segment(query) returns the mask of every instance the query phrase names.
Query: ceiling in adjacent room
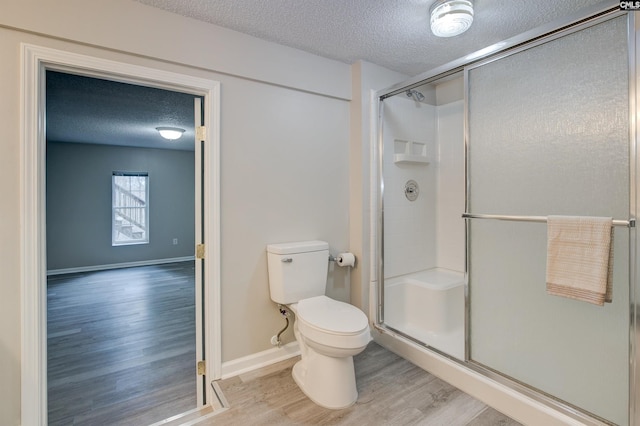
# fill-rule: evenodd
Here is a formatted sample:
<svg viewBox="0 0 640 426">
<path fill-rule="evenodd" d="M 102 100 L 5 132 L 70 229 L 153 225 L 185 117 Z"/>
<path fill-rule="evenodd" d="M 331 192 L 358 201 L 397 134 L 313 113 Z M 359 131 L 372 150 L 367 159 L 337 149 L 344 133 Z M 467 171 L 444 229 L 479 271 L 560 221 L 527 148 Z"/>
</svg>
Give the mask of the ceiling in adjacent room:
<svg viewBox="0 0 640 426">
<path fill-rule="evenodd" d="M 48 142 L 90 143 L 150 148 L 194 150 L 194 95 L 130 84 L 52 71 L 47 71 L 46 100 L 46 137 Z M 155 128 L 163 126 L 183 128 L 185 132 L 180 139 L 173 141 L 164 140 Z"/>
</svg>

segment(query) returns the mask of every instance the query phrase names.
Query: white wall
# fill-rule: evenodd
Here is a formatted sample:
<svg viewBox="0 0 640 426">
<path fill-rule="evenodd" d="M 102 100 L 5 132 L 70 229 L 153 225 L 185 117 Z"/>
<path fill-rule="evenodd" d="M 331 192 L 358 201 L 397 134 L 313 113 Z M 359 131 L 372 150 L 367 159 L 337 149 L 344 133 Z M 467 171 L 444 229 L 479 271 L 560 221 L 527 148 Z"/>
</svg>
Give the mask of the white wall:
<svg viewBox="0 0 640 426">
<path fill-rule="evenodd" d="M 0 207 L 0 291 L 0 384 L 0 423 L 13 426 L 20 423 L 20 386 L 21 378 L 20 361 L 21 357 L 20 348 L 21 337 L 20 318 L 20 222 L 21 224 L 19 181 L 20 150 L 19 67 L 18 39 L 13 32 L 0 29 L 0 54 L 3 59 L 0 63 L 0 96 L 0 123 L 9 129 L 0 144 Z"/>
<path fill-rule="evenodd" d="M 461 216 L 464 210 L 465 185 L 464 174 L 464 144 L 463 81 L 459 78 L 436 86 L 435 90 L 429 86 L 418 88 L 426 97 L 424 102 L 419 103 L 407 97 L 403 92 L 384 101 L 383 135 L 384 145 L 383 171 L 384 179 L 384 277 L 388 278 L 435 267 L 439 267 L 459 271 L 464 271 L 464 222 Z M 397 139 L 426 143 L 428 164 L 417 163 L 399 164 L 394 162 L 394 154 L 400 148 Z M 418 183 L 420 192 L 417 200 L 410 202 L 405 196 L 403 191 L 405 184 L 410 178 Z M 430 93 L 435 95 L 431 101 L 434 105 L 427 104 Z"/>
<path fill-rule="evenodd" d="M 388 70 L 376 65 L 361 60 L 352 65 L 352 99 L 351 104 L 350 171 L 349 181 L 350 195 L 350 205 L 349 248 L 356 256 L 358 260 L 351 272 L 350 302 L 368 314 L 370 273 L 371 265 L 371 253 L 375 248 L 375 242 L 371 241 L 370 234 L 371 200 L 375 198 L 376 185 L 371 185 L 372 174 L 375 170 L 372 158 L 372 145 L 377 146 L 376 136 L 377 132 L 377 117 L 373 116 L 373 92 L 390 86 L 395 83 L 405 80 L 408 76 Z"/>
<path fill-rule="evenodd" d="M 271 348 L 269 338 L 282 327 L 283 322 L 274 305 L 269 301 L 265 249 L 267 243 L 311 238 L 328 240 L 332 251 L 347 249 L 349 241 L 349 193 L 348 182 L 350 69 L 348 65 L 328 60 L 124 0 L 106 2 L 70 0 L 5 0 L 0 15 L 0 125 L 8 130 L 0 144 L 0 363 L 0 425 L 20 424 L 20 203 L 20 43 L 25 42 L 135 64 L 184 73 L 221 82 L 222 264 L 222 361 L 228 361 Z M 329 282 L 329 293 L 343 299 L 348 297 L 348 275 L 340 270 Z"/>
<path fill-rule="evenodd" d="M 348 164 L 348 103 L 330 98 L 313 96 L 293 90 L 235 79 L 223 82 L 224 95 L 222 129 L 222 286 L 223 360 L 229 360 L 270 348 L 269 340 L 284 324 L 269 297 L 266 250 L 267 243 L 317 239 L 328 241 L 333 254 L 348 247 Z M 327 293 L 348 301 L 346 270 L 339 269 L 333 276 L 334 280 Z M 294 339 L 290 329 L 284 336 L 289 340 Z"/>
<path fill-rule="evenodd" d="M 78 41 L 87 45 L 107 47 L 119 51 L 220 72 L 226 74 L 244 77 L 346 99 L 351 96 L 350 68 L 345 64 L 265 41 L 224 28 L 174 14 L 129 0 L 111 0 L 107 2 L 95 0 L 3 0 L 0 25 L 24 30 L 65 40 Z"/>
<path fill-rule="evenodd" d="M 436 237 L 436 204 L 438 171 L 437 156 L 437 124 L 436 107 L 425 103 L 416 102 L 402 93 L 384 100 L 383 138 L 384 144 L 383 161 L 384 195 L 384 277 L 387 278 L 431 268 L 437 266 Z M 394 154 L 406 149 L 397 140 L 424 143 L 430 163 L 394 163 Z M 405 195 L 405 184 L 410 180 L 417 182 L 419 189 L 418 198 L 414 201 L 409 201 Z"/>
</svg>

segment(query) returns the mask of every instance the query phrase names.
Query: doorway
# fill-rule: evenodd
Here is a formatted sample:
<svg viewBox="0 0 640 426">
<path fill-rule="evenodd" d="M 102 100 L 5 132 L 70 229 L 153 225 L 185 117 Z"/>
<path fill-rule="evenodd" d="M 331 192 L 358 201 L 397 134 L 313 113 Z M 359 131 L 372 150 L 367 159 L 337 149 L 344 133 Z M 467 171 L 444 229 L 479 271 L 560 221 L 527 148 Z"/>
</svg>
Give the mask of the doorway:
<svg viewBox="0 0 640 426">
<path fill-rule="evenodd" d="M 219 266 L 219 90 L 219 82 L 166 71 L 25 44 L 22 48 L 23 60 L 23 74 L 22 97 L 24 101 L 22 159 L 23 169 L 21 187 L 24 198 L 22 209 L 24 220 L 22 231 L 23 248 L 21 285 L 22 289 L 23 350 L 22 389 L 22 413 L 24 424 L 47 424 L 47 365 L 46 272 L 47 268 L 46 243 L 46 166 L 46 148 L 44 127 L 45 73 L 49 70 L 68 72 L 111 80 L 183 92 L 203 97 L 205 124 L 196 138 L 203 147 L 206 139 L 206 149 L 196 150 L 196 167 L 203 166 L 198 188 L 204 196 L 201 203 L 197 202 L 196 211 L 202 212 L 202 227 L 196 231 L 196 244 L 207 244 L 209 256 L 195 259 L 196 281 L 203 283 L 194 290 L 203 303 L 195 309 L 201 311 L 200 321 L 196 321 L 196 333 L 204 336 L 204 343 L 197 348 L 203 385 L 220 377 Z M 212 400 L 212 386 L 198 386 L 198 406 L 202 407 Z M 204 362 L 206 352 L 208 363 Z"/>
<path fill-rule="evenodd" d="M 48 372 L 48 424 L 120 422 L 152 423 L 203 405 L 196 369 L 196 341 L 204 341 L 203 336 L 196 336 L 196 285 L 194 260 L 195 232 L 195 183 L 202 168 L 195 165 L 195 121 L 194 98 L 192 94 L 80 75 L 46 70 L 46 180 Z M 182 131 L 177 139 L 166 140 L 155 128 L 169 126 Z"/>
</svg>

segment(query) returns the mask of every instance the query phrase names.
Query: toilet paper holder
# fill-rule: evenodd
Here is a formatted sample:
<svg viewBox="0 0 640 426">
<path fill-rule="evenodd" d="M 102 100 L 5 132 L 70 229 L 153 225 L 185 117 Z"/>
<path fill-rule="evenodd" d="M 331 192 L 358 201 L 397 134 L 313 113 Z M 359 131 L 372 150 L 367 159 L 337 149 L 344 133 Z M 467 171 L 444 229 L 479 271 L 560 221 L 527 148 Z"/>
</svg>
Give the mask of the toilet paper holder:
<svg viewBox="0 0 640 426">
<path fill-rule="evenodd" d="M 351 267 L 355 266 L 355 262 L 356 260 L 355 256 L 351 253 L 347 252 L 343 253 L 341 253 L 336 256 L 329 254 L 329 261 L 337 262 L 336 263 L 337 265 L 342 266 L 347 266 Z M 351 259 L 352 260 L 348 260 L 344 258 L 348 258 L 347 257 Z M 346 263 L 343 262 L 347 260 Z"/>
</svg>

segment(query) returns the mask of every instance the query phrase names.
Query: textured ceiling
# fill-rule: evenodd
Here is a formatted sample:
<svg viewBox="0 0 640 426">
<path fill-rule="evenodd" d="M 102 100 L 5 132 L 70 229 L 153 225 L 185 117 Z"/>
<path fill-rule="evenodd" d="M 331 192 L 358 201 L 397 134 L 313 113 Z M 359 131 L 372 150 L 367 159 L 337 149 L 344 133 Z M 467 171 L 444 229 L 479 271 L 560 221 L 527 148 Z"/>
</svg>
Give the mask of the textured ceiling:
<svg viewBox="0 0 640 426">
<path fill-rule="evenodd" d="M 431 35 L 428 23 L 428 11 L 434 0 L 135 0 L 142 3 L 245 33 L 267 40 L 347 63 L 363 60 L 412 76 L 425 72 L 488 46 L 595 4 L 615 6 L 617 1 L 586 0 L 474 0 L 475 10 L 474 22 L 470 30 L 458 37 L 443 39 Z M 192 150 L 194 146 L 193 119 L 193 95 L 47 71 L 47 140 Z M 164 141 L 154 129 L 159 126 L 176 126 L 187 130 L 181 139 L 175 142 Z"/>
<path fill-rule="evenodd" d="M 46 137 L 49 142 L 91 143 L 152 148 L 194 150 L 194 96 L 182 93 L 51 71 L 47 71 L 46 100 Z M 162 138 L 155 128 L 161 126 L 178 127 L 186 130 L 182 137 L 175 141 L 168 141 Z"/>
<path fill-rule="evenodd" d="M 142 3 L 248 34 L 264 39 L 350 64 L 358 60 L 363 60 L 412 76 L 425 72 L 493 44 L 568 15 L 595 4 L 617 5 L 618 1 L 588 0 L 474 0 L 475 15 L 472 27 L 464 34 L 451 38 L 439 38 L 432 35 L 429 28 L 429 9 L 434 0 L 180 0 L 135 0 Z"/>
</svg>

